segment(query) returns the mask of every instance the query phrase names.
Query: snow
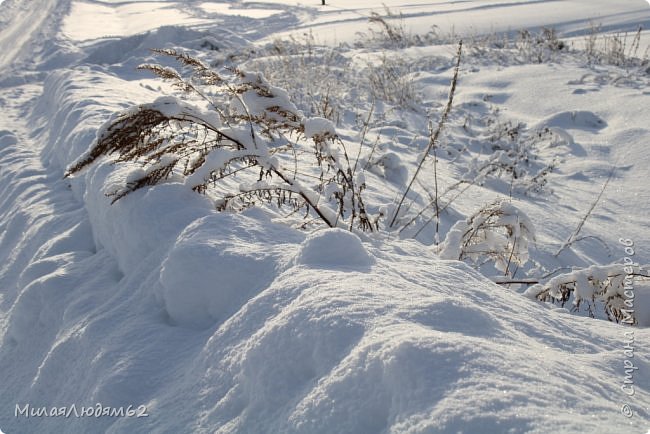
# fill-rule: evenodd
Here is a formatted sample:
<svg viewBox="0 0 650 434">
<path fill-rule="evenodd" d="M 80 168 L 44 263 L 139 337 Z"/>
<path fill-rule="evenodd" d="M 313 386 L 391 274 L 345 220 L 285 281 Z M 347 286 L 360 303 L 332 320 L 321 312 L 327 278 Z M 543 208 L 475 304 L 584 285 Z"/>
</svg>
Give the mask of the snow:
<svg viewBox="0 0 650 434">
<path fill-rule="evenodd" d="M 343 0 L 326 1 L 328 6 L 314 10 L 313 2 L 282 0 L 271 0 L 275 4 L 297 4 L 312 8 L 315 17 L 298 28 L 300 32 L 311 29 L 321 37 L 323 42 L 329 43 L 348 42 L 354 40 L 372 12 L 385 13 L 384 5 L 396 16 L 395 20 L 402 22 L 407 31 L 418 34 L 427 33 L 434 25 L 444 34 L 452 32 L 471 35 L 498 32 L 514 31 L 524 28 L 535 28 L 552 25 L 563 31 L 584 35 L 593 23 L 602 23 L 603 27 L 617 30 L 636 31 L 635 24 L 645 24 L 643 28 L 648 28 L 647 24 L 650 20 L 650 13 L 644 0 L 627 0 L 616 2 L 605 0 L 590 0 L 562 1 L 562 7 L 558 8 L 556 2 L 528 0 L 504 0 L 496 2 L 478 1 L 417 1 L 401 2 L 394 0 L 379 3 L 372 1 L 354 2 L 354 6 Z M 294 29 L 279 34 L 285 36 L 290 33 L 297 33 Z"/>
<path fill-rule="evenodd" d="M 650 23 L 650 10 L 643 1 L 542 1 L 502 0 L 490 2 L 385 1 L 408 33 L 424 33 L 437 24 L 442 39 L 399 48 L 364 36 L 371 12 L 387 13 L 377 2 L 266 0 L 227 2 L 38 0 L 0 0 L 0 373 L 0 432 L 161 432 L 382 433 L 465 432 L 645 432 L 650 419 L 650 287 L 639 281 L 629 298 L 639 325 L 618 324 L 572 310 L 576 299 L 590 300 L 596 294 L 590 278 L 607 279 L 624 264 L 650 264 L 647 126 L 650 80 L 645 65 L 590 64 L 575 51 L 538 64 L 522 52 L 489 50 L 477 42 L 483 34 L 553 25 L 563 40 L 582 44 L 593 20 L 606 32 L 631 32 Z M 241 212 L 216 212 L 213 198 L 190 190 L 234 154 L 217 148 L 206 156 L 207 165 L 187 179 L 176 173 L 163 184 L 142 188 L 112 204 L 109 195 L 147 172 L 141 165 L 101 159 L 79 174 L 63 179 L 64 170 L 84 156 L 119 113 L 141 104 L 171 117 L 190 113 L 219 128 L 225 126 L 212 110 L 134 68 L 157 61 L 147 49 L 176 47 L 218 68 L 241 62 L 241 83 L 269 81 L 272 98 L 248 91 L 228 108 L 241 114 L 263 115 L 276 108 L 295 114 L 303 133 L 284 138 L 286 143 L 326 136 L 340 138 L 363 191 L 368 216 L 379 216 L 379 232 L 350 231 L 330 208 L 322 209 L 335 228 L 299 229 L 304 211 L 251 208 Z M 436 150 L 441 215 L 436 219 L 432 190 L 416 185 L 406 201 L 400 225 L 424 209 L 403 232 L 386 226 L 421 154 L 446 102 L 455 47 L 445 36 L 452 30 L 468 35 L 455 102 Z M 16 405 L 33 407 L 96 406 L 112 407 L 145 406 L 148 417 L 15 417 Z M 369 95 L 369 65 L 382 69 L 382 57 L 397 64 L 387 81 L 412 85 L 416 110 Z M 474 250 L 480 260 L 461 262 L 463 234 L 487 220 L 467 219 L 498 199 L 503 214 L 494 222 L 513 231 L 490 232 Z M 544 286 L 560 284 L 575 279 L 575 296 L 564 306 L 535 300 Z M 541 193 L 521 192 L 528 175 L 552 162 L 557 163 Z M 511 241 L 514 269 L 485 260 L 476 248 L 501 249 Z M 517 180 L 476 172 L 485 163 L 520 164 Z M 582 227 L 580 240 L 556 254 L 579 224 L 611 175 L 610 181 Z M 298 41 L 311 31 L 314 36 L 305 52 L 273 41 L 290 35 Z M 499 285 L 506 267 L 516 281 L 544 277 L 542 286 Z M 296 179 L 288 189 L 307 192 L 316 204 L 335 190 L 319 192 Z M 256 174 L 231 181 L 246 188 L 274 185 Z M 341 109 L 329 119 L 320 103 L 324 94 Z M 294 160 L 269 155 L 266 167 L 291 167 Z M 327 66 L 325 75 L 301 79 L 312 64 Z M 433 185 L 434 171 L 430 163 L 417 184 Z M 442 193 L 462 179 L 477 182 Z M 632 418 L 620 414 L 624 403 L 632 408 Z M 622 388 L 631 377 L 633 397 Z M 243 141 L 247 130 L 231 128 Z M 605 295 L 621 294 L 612 286 Z"/>
<path fill-rule="evenodd" d="M 250 299 L 272 282 L 276 276 L 276 259 L 273 251 L 278 247 L 259 242 L 252 242 L 251 238 L 258 239 L 262 236 L 261 222 L 248 218 L 241 219 L 229 214 L 220 214 L 207 216 L 196 220 L 185 228 L 167 254 L 160 271 L 160 296 L 171 319 L 174 323 L 207 327 L 223 321 L 233 314 Z"/>
<path fill-rule="evenodd" d="M 307 138 L 311 138 L 319 136 L 336 136 L 336 130 L 334 124 L 330 120 L 320 117 L 315 117 L 305 120 L 304 125 L 304 133 Z"/>
<path fill-rule="evenodd" d="M 295 263 L 315 267 L 342 269 L 360 267 L 365 268 L 369 266 L 374 262 L 372 258 L 366 250 L 358 236 L 348 231 L 336 228 L 319 231 L 309 235 L 302 244 L 298 253 L 295 259 Z"/>
<path fill-rule="evenodd" d="M 266 8 L 242 7 L 226 3 L 204 2 L 199 5 L 200 8 L 207 12 L 211 13 L 241 16 L 257 19 L 264 18 L 268 18 L 280 12 L 280 9 L 274 9 L 265 3 Z"/>
<path fill-rule="evenodd" d="M 81 1 L 72 1 L 72 8 L 70 13 L 64 21 L 62 31 L 64 35 L 73 40 L 80 41 L 116 36 L 128 36 L 143 32 L 167 25 L 187 25 L 205 23 L 207 20 L 194 18 L 189 14 L 183 11 L 184 7 L 182 3 L 148 1 L 139 3 L 123 2 L 101 3 Z"/>
</svg>

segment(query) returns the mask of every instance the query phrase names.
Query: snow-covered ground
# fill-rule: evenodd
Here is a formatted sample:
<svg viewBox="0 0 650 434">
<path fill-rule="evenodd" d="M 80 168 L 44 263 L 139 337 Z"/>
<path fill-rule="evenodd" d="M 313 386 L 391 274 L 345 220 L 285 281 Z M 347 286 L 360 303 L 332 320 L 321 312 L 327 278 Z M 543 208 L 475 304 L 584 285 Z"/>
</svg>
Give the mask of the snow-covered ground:
<svg viewBox="0 0 650 434">
<path fill-rule="evenodd" d="M 648 51 L 650 19 L 650 6 L 643 0 L 534 0 L 369 2 L 268 0 L 190 1 L 0 0 L 0 415 L 0 433 L 156 432 L 357 433 L 647 432 L 650 427 L 650 290 L 646 279 L 634 279 L 634 291 L 624 296 L 638 323 L 634 326 L 607 321 L 602 301 L 591 302 L 594 281 L 610 264 L 650 263 L 649 127 L 650 77 Z M 332 125 L 365 179 L 364 199 L 370 217 L 380 216 L 374 233 L 302 225 L 302 214 L 268 205 L 239 212 L 216 212 L 213 197 L 196 194 L 182 177 L 138 190 L 112 204 L 110 195 L 143 170 L 105 159 L 66 179 L 64 172 L 94 145 L 98 130 L 115 113 L 175 91 L 136 66 L 159 61 L 150 48 L 174 48 L 191 54 L 221 71 L 226 65 L 261 71 L 271 84 L 284 88 L 303 115 L 308 137 Z M 507 218 L 516 219 L 516 241 L 501 267 L 459 242 L 471 215 L 498 199 Z M 392 227 L 390 220 L 429 142 L 429 123 L 435 127 L 446 107 L 458 39 L 465 42 L 453 105 L 436 149 L 436 167 L 430 154 Z M 563 306 L 534 298 L 556 276 L 573 276 L 584 303 L 574 309 L 575 294 Z M 483 247 L 498 247 L 504 232 L 488 237 Z M 435 184 L 444 209 L 435 223 Z M 540 285 L 493 283 L 504 280 L 542 281 Z M 318 167 L 304 166 L 305 176 L 318 176 Z"/>
</svg>

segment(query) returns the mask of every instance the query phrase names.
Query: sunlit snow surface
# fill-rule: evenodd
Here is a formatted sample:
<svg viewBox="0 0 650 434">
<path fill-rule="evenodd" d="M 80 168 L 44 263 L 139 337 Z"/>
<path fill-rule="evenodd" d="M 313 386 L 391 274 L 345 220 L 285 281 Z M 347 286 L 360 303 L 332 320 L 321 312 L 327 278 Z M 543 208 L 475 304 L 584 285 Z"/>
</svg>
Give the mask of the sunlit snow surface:
<svg viewBox="0 0 650 434">
<path fill-rule="evenodd" d="M 367 30 L 370 13 L 387 13 L 379 2 L 331 0 L 324 8 L 319 1 L 174 2 L 5 0 L 0 7 L 0 290 L 0 429 L 7 433 L 151 432 L 358 433 L 647 432 L 650 416 L 650 329 L 626 327 L 530 300 L 514 289 L 496 285 L 464 263 L 437 259 L 431 241 L 423 243 L 386 234 L 374 238 L 333 229 L 306 234 L 255 208 L 241 214 L 217 213 L 211 201 L 178 182 L 141 190 L 111 205 L 106 195 L 118 189 L 135 168 L 103 161 L 72 179 L 63 179 L 63 170 L 91 147 L 98 129 L 115 112 L 139 103 L 149 103 L 171 89 L 134 68 L 153 59 L 148 48 L 181 47 L 220 65 L 232 56 L 250 61 L 263 44 L 284 35 L 299 38 L 311 31 L 317 43 L 348 42 L 341 57 L 327 57 L 335 69 L 348 57 L 357 68 L 380 63 L 383 54 L 426 65 L 408 75 L 419 93 L 424 113 L 403 111 L 378 101 L 373 109 L 378 123 L 367 135 L 380 138 L 376 152 L 382 163 L 366 171 L 368 201 L 389 207 L 413 170 L 428 137 L 426 111 L 438 114 L 447 97 L 454 45 L 429 45 L 396 50 L 352 44 Z M 558 170 L 549 177 L 549 194 L 513 200 L 535 224 L 537 239 L 531 255 L 548 267 L 618 262 L 625 254 L 618 238 L 633 238 L 638 262 L 650 263 L 648 116 L 650 79 L 642 70 L 590 65 L 571 57 L 540 64 L 466 51 L 446 145 L 488 143 L 481 116 L 498 108 L 502 118 L 555 132 L 560 139 L 539 150 L 540 158 L 559 158 Z M 633 33 L 639 25 L 650 28 L 650 10 L 644 1 L 386 1 L 410 33 L 428 32 L 434 24 L 443 32 L 480 34 L 554 25 L 566 39 L 582 45 L 594 21 L 607 30 Z M 112 407 L 146 406 L 148 417 L 16 417 L 16 407 L 96 406 Z M 358 143 L 358 122 L 372 106 L 368 93 L 345 95 L 346 106 L 336 130 L 352 151 Z M 470 189 L 457 201 L 443 223 L 468 216 L 498 195 L 489 186 Z M 616 165 L 615 176 L 581 232 L 589 237 L 555 259 L 552 254 L 574 230 Z M 463 176 L 453 157 L 439 154 L 439 182 L 445 187 Z M 635 303 L 642 325 L 650 325 L 650 295 L 639 290 Z M 317 117 L 305 124 L 308 135 L 333 128 Z M 633 363 L 634 396 L 625 394 L 626 363 Z M 621 414 L 625 404 L 634 411 L 630 419 Z M 423 194 L 414 206 L 429 202 Z"/>
<path fill-rule="evenodd" d="M 165 2 L 95 2 L 73 1 L 71 12 L 64 21 L 62 30 L 63 34 L 75 40 L 84 40 L 110 36 L 127 36 L 146 31 L 165 25 L 187 25 L 205 22 L 205 20 L 198 19 L 183 11 L 183 3 Z"/>
</svg>

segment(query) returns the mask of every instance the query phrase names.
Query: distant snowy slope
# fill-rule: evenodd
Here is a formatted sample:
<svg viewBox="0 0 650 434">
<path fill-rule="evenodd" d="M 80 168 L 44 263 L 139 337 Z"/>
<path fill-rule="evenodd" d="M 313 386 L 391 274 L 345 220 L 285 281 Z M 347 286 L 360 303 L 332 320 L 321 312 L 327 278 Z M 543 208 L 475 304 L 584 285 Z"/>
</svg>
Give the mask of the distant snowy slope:
<svg viewBox="0 0 650 434">
<path fill-rule="evenodd" d="M 327 42 L 349 42 L 354 38 L 372 12 L 385 13 L 386 6 L 404 26 L 409 31 L 416 33 L 425 33 L 435 25 L 440 32 L 478 35 L 494 32 L 514 32 L 523 28 L 538 28 L 544 26 L 554 26 L 561 34 L 572 35 L 582 35 L 588 32 L 593 24 L 602 24 L 604 30 L 635 31 L 640 24 L 645 29 L 650 29 L 650 8 L 645 0 L 629 0 L 619 1 L 599 0 L 595 1 L 583 0 L 544 1 L 530 0 L 472 1 L 453 2 L 443 1 L 419 1 L 403 2 L 392 0 L 378 3 L 374 1 L 348 2 L 341 0 L 330 0 L 325 7 L 314 6 L 314 2 L 302 1 L 298 3 L 312 11 L 312 19 L 297 28 L 301 31 L 312 30 Z M 295 1 L 275 0 L 274 4 L 295 5 Z M 289 29 L 289 33 L 298 31 Z"/>
<path fill-rule="evenodd" d="M 359 37 L 372 11 L 386 13 L 376 2 L 313 1 L 145 2 L 66 0 L 31 2 L 0 0 L 0 259 L 0 431 L 7 433 L 403 433 L 646 432 L 650 424 L 650 330 L 577 315 L 562 307 L 526 298 L 520 289 L 497 285 L 467 263 L 437 257 L 433 227 L 421 217 L 422 234 L 388 232 L 365 234 L 333 229 L 308 232 L 293 227 L 278 213 L 253 207 L 241 213 L 217 212 L 212 201 L 177 180 L 136 191 L 113 204 L 107 195 L 118 190 L 139 168 L 102 159 L 78 175 L 63 179 L 64 171 L 93 145 L 98 129 L 115 113 L 173 90 L 134 67 L 155 60 L 148 49 L 178 47 L 220 67 L 232 61 L 265 68 L 271 78 L 300 84 L 288 90 L 308 116 L 319 76 L 306 79 L 292 61 L 324 63 L 327 72 L 341 73 L 328 96 L 341 105 L 336 129 L 348 149 L 357 151 L 362 119 L 372 119 L 358 165 L 366 170 L 368 212 L 390 212 L 428 141 L 428 120 L 436 120 L 446 101 L 455 46 L 429 42 L 398 48 Z M 439 223 L 444 230 L 497 198 L 508 199 L 530 217 L 537 236 L 530 253 L 533 260 L 514 272 L 516 278 L 562 273 L 571 267 L 620 262 L 626 253 L 618 238 L 634 239 L 634 260 L 650 263 L 647 125 L 650 90 L 648 64 L 588 64 L 581 53 L 562 51 L 551 61 L 537 63 L 520 52 L 468 43 L 462 59 L 457 95 L 439 152 L 436 179 L 442 190 L 469 176 L 499 144 L 533 144 L 516 155 L 531 166 L 556 163 L 542 194 L 519 193 L 515 179 L 495 176 L 473 184 L 449 206 Z M 650 23 L 650 8 L 642 1 L 410 1 L 386 0 L 410 32 L 427 32 L 433 24 L 474 34 L 551 25 L 583 44 L 590 20 L 602 22 L 604 30 L 629 31 Z M 406 80 L 411 107 L 372 94 L 365 80 L 396 58 L 389 84 Z M 558 255 L 552 255 L 571 235 L 613 172 L 610 183 L 584 224 L 581 240 Z M 650 290 L 639 287 L 635 301 L 641 325 L 650 326 Z M 268 42 L 286 34 L 300 35 L 312 29 L 306 53 L 298 51 L 299 42 Z M 430 191 L 418 190 L 409 195 L 410 213 L 430 202 Z M 93 417 L 56 416 L 71 407 L 92 407 Z M 324 42 L 350 42 L 334 52 L 318 45 Z M 107 414 L 133 406 L 129 418 Z M 433 170 L 427 165 L 423 182 L 433 183 Z M 332 124 L 320 120 L 306 123 L 309 128 Z"/>
</svg>

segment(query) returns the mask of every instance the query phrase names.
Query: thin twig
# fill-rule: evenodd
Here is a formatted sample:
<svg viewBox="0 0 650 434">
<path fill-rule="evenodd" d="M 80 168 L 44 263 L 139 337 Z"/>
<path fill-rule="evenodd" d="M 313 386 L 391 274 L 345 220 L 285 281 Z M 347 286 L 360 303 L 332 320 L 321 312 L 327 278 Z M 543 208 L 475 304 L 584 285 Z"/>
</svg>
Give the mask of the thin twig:
<svg viewBox="0 0 650 434">
<path fill-rule="evenodd" d="M 436 145 L 439 136 L 446 122 L 452 106 L 457 83 L 460 65 L 462 49 L 462 41 L 458 43 L 457 60 L 455 67 L 448 99 L 447 104 L 439 122 L 438 127 L 433 135 L 431 136 L 429 144 L 424 152 L 416 170 L 400 200 L 389 225 L 392 228 L 398 216 L 404 201 L 424 164 L 425 160 L 432 148 Z"/>
<path fill-rule="evenodd" d="M 616 170 L 616 163 L 615 163 L 607 179 L 603 185 L 595 201 L 591 205 L 587 212 L 581 220 L 575 230 L 569 238 L 560 248 L 553 256 L 558 257 L 562 251 L 571 246 L 576 240 L 580 232 L 586 221 L 592 213 L 595 208 L 599 202 L 605 191 Z"/>
<path fill-rule="evenodd" d="M 353 178 L 356 173 L 357 166 L 360 156 L 364 141 L 369 127 L 370 121 L 374 111 L 375 105 L 375 100 L 373 99 L 372 105 L 362 131 L 359 147 L 358 153 L 357 154 L 352 172 Z"/>
</svg>

